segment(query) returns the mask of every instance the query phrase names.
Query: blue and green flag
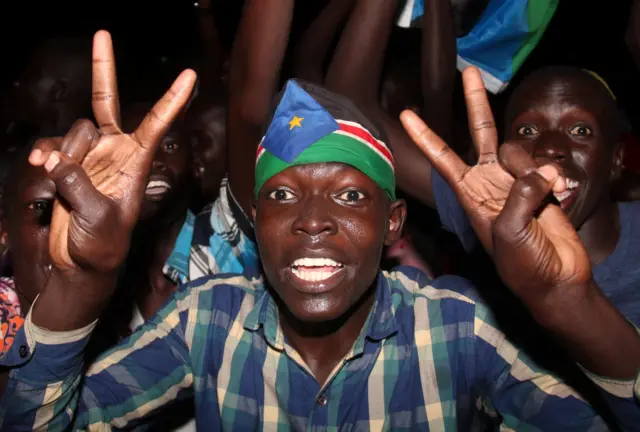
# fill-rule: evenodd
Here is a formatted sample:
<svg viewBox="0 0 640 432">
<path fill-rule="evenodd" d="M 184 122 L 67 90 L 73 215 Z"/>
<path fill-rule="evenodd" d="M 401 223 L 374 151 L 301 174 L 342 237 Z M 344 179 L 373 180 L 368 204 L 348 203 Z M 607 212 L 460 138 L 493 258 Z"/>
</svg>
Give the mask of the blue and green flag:
<svg viewBox="0 0 640 432">
<path fill-rule="evenodd" d="M 504 90 L 540 40 L 557 9 L 558 0 L 491 0 L 478 21 L 469 33 L 457 39 L 457 67 L 461 70 L 471 65 L 478 67 L 482 73 L 487 90 L 495 94 Z M 398 22 L 399 27 L 407 27 L 418 26 L 424 13 L 424 0 L 408 0 Z"/>
</svg>

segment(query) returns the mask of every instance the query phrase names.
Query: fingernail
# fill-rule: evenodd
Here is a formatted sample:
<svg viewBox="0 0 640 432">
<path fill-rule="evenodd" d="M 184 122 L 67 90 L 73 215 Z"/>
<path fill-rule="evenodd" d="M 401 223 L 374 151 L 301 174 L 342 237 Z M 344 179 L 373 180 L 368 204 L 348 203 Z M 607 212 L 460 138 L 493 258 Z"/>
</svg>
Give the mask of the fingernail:
<svg viewBox="0 0 640 432">
<path fill-rule="evenodd" d="M 556 168 L 551 165 L 544 165 L 537 170 L 538 174 L 540 175 L 546 180 L 550 182 L 555 180 L 558 176 L 558 172 Z"/>
<path fill-rule="evenodd" d="M 409 110 L 405 110 L 401 113 L 400 117 L 404 124 L 408 127 L 414 129 L 418 127 L 419 126 L 419 122 L 417 120 L 416 115 L 413 111 Z"/>
<path fill-rule="evenodd" d="M 29 156 L 29 162 L 32 164 L 38 164 L 42 156 L 42 151 L 39 149 L 33 149 Z"/>
<path fill-rule="evenodd" d="M 44 167 L 47 172 L 50 172 L 59 164 L 60 160 L 59 156 L 55 153 L 52 153 L 49 157 L 49 158 L 45 164 Z"/>
</svg>

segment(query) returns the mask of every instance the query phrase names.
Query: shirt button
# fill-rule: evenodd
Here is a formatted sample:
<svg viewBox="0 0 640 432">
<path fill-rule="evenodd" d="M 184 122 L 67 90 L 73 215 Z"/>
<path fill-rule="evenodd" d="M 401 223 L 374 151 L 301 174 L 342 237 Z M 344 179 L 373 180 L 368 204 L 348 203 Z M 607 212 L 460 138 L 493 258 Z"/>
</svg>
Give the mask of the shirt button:
<svg viewBox="0 0 640 432">
<path fill-rule="evenodd" d="M 317 404 L 320 406 L 326 406 L 328 402 L 328 399 L 325 394 L 322 394 L 317 400 Z"/>
<path fill-rule="evenodd" d="M 28 347 L 26 345 L 22 345 L 21 347 L 20 345 L 19 354 L 21 358 L 23 358 L 27 357 L 29 353 Z"/>
</svg>

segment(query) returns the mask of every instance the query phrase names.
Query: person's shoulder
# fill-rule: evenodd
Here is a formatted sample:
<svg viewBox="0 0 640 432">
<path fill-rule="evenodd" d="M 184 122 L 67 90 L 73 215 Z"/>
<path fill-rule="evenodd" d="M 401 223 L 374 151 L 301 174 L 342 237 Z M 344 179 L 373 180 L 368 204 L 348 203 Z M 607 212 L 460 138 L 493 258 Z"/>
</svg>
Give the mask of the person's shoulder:
<svg viewBox="0 0 640 432">
<path fill-rule="evenodd" d="M 492 317 L 469 281 L 458 276 L 446 275 L 433 279 L 414 267 L 398 267 L 391 272 L 384 274 L 389 284 L 394 310 L 395 321 L 404 329 L 404 334 L 414 334 L 415 340 L 446 328 L 454 337 L 465 337 L 474 335 L 476 325 L 480 322 L 493 323 Z"/>
<path fill-rule="evenodd" d="M 640 201 L 632 201 L 628 202 L 619 202 L 618 205 L 622 217 L 628 217 L 632 221 L 636 223 L 640 224 L 640 220 L 636 217 L 640 214 Z"/>
<path fill-rule="evenodd" d="M 224 292 L 231 296 L 236 296 L 255 295 L 256 292 L 262 292 L 264 289 L 262 277 L 253 277 L 247 274 L 231 273 L 218 273 L 220 274 L 211 275 L 199 278 L 182 285 L 178 287 L 178 295 L 183 297 L 194 296 L 219 296 Z"/>
<path fill-rule="evenodd" d="M 618 203 L 621 232 L 621 236 L 629 237 L 628 240 L 632 243 L 633 249 L 640 250 L 635 244 L 635 240 L 640 239 L 640 201 L 634 201 L 630 202 L 622 202 Z"/>
<path fill-rule="evenodd" d="M 207 327 L 207 323 L 220 327 L 229 327 L 231 323 L 240 320 L 249 313 L 265 292 L 262 278 L 255 278 L 242 274 L 215 274 L 217 275 L 203 277 L 180 286 L 174 297 L 176 310 L 182 322 L 186 324 L 196 322 L 201 326 Z"/>
<path fill-rule="evenodd" d="M 383 273 L 389 282 L 391 290 L 402 291 L 414 297 L 420 296 L 433 301 L 451 300 L 472 305 L 482 301 L 472 283 L 466 279 L 459 276 L 451 275 L 444 275 L 433 279 L 417 268 L 406 266 L 401 266 L 393 269 L 393 271 Z"/>
</svg>

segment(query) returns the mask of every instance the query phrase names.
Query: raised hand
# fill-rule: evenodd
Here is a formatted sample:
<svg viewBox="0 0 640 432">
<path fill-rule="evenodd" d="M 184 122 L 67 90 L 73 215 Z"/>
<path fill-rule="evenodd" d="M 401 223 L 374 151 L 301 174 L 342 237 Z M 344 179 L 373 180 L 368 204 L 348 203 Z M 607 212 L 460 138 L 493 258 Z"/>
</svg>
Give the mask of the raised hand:
<svg viewBox="0 0 640 432">
<path fill-rule="evenodd" d="M 98 129 L 88 120 L 77 121 L 61 142 L 59 151 L 53 139 L 40 140 L 28 159 L 35 166 L 43 165 L 56 185 L 58 196 L 54 205 L 49 241 L 50 253 L 56 269 L 65 272 L 78 272 L 108 273 L 117 269 L 125 258 L 129 245 L 129 238 L 137 219 L 145 186 L 157 145 L 189 98 L 195 81 L 195 73 L 188 69 L 178 77 L 168 92 L 156 104 L 133 133 L 125 134 L 121 129 L 115 65 L 111 37 L 105 30 L 95 34 L 93 49 L 92 99 L 94 115 L 98 124 Z"/>
<path fill-rule="evenodd" d="M 471 134 L 478 158 L 476 166 L 469 166 L 412 111 L 402 112 L 401 120 L 407 132 L 420 150 L 425 154 L 434 169 L 438 171 L 453 189 L 461 205 L 467 214 L 476 234 L 487 251 L 492 254 L 492 224 L 503 208 L 514 179 L 499 163 L 498 154 L 498 136 L 494 120 L 480 72 L 474 66 L 464 70 L 463 75 L 464 90 Z"/>
</svg>

